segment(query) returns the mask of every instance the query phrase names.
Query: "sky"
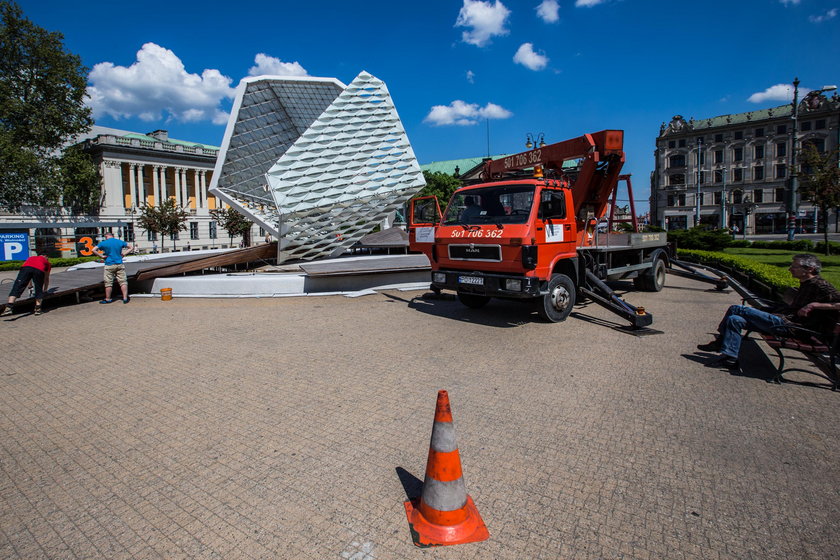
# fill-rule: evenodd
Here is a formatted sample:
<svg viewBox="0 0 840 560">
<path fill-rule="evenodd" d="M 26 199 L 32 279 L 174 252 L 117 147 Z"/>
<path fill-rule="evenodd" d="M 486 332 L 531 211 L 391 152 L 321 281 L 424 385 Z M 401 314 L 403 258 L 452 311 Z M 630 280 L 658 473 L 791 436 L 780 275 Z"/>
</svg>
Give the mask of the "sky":
<svg viewBox="0 0 840 560">
<path fill-rule="evenodd" d="M 146 0 L 142 2 L 41 0 L 19 0 L 24 15 L 43 28 L 63 33 L 66 49 L 80 56 L 88 71 L 88 97 L 97 124 L 137 132 L 168 129 L 169 137 L 220 146 L 237 84 L 244 76 L 264 74 L 334 77 L 348 84 L 363 70 L 386 82 L 419 163 L 524 151 L 527 133 L 551 143 L 606 129 L 624 129 L 626 158 L 624 171 L 632 174 L 637 209 L 646 210 L 659 126 L 676 115 L 698 119 L 777 106 L 792 101 L 792 79 L 801 79 L 800 93 L 840 81 L 840 0 L 712 0 L 688 2 L 657 0 L 431 0 L 426 2 L 319 0 L 180 1 Z"/>
</svg>

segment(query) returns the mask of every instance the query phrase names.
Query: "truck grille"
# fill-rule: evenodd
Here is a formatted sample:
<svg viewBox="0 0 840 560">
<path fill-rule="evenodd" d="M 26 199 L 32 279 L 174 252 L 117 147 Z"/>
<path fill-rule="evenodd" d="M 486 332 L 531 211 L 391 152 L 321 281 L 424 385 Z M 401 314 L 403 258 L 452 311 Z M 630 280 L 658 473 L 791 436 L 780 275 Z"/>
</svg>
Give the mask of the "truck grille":
<svg viewBox="0 0 840 560">
<path fill-rule="evenodd" d="M 473 244 L 449 244 L 448 249 L 450 259 L 455 260 L 482 261 L 497 262 L 501 261 L 501 245 Z"/>
</svg>

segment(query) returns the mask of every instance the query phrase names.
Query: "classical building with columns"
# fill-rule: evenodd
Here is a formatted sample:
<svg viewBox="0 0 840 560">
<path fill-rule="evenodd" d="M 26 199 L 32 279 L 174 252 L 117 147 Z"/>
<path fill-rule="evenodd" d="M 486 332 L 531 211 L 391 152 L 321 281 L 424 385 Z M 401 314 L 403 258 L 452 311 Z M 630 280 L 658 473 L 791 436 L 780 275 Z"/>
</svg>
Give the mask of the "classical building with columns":
<svg viewBox="0 0 840 560">
<path fill-rule="evenodd" d="M 138 246 L 141 251 L 160 250 L 164 243 L 167 251 L 174 246 L 179 250 L 221 248 L 240 245 L 241 238 L 232 239 L 212 218 L 210 211 L 220 206 L 220 200 L 208 191 L 219 147 L 169 138 L 166 130 L 158 130 L 145 134 L 96 126 L 77 142 L 94 157 L 102 179 L 102 189 L 99 214 L 94 216 L 71 216 L 60 211 L 25 206 L 18 214 L 0 214 L 0 230 L 29 233 L 31 247 L 45 248 L 52 256 L 76 256 L 81 239 L 90 238 L 94 241 L 108 231 Z M 180 232 L 177 239 L 158 239 L 156 235 L 139 228 L 136 222 L 143 204 L 157 205 L 169 196 L 188 212 L 187 230 Z M 253 228 L 252 239 L 260 242 L 262 233 L 257 225 Z"/>
</svg>

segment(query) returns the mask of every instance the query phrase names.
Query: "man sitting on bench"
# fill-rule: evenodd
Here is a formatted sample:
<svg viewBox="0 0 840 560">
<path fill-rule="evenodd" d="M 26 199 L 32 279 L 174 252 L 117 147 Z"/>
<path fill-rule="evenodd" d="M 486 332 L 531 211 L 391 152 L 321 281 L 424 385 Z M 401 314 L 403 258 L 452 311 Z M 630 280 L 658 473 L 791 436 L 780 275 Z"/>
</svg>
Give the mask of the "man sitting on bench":
<svg viewBox="0 0 840 560">
<path fill-rule="evenodd" d="M 713 341 L 697 346 L 698 350 L 720 352 L 719 356 L 708 365 L 736 368 L 742 339 L 741 329 L 757 331 L 767 334 L 772 334 L 774 328 L 792 324 L 822 333 L 830 332 L 837 320 L 837 311 L 840 311 L 840 292 L 820 276 L 821 262 L 816 256 L 808 254 L 796 254 L 789 268 L 792 275 L 800 282 L 800 286 L 792 300 L 777 313 L 773 313 L 742 305 L 731 305 L 718 327 L 718 334 Z"/>
</svg>

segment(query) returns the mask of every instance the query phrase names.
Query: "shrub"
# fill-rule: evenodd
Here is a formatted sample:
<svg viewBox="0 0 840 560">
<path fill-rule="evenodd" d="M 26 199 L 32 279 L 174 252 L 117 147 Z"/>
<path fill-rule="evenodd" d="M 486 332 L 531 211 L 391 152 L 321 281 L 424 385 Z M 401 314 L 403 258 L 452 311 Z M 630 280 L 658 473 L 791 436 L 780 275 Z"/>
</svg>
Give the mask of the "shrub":
<svg viewBox="0 0 840 560">
<path fill-rule="evenodd" d="M 68 267 L 80 264 L 81 263 L 97 260 L 97 257 L 93 256 L 89 257 L 67 258 L 50 258 L 49 261 L 53 267 Z M 24 261 L 17 260 L 15 261 L 7 261 L 0 263 L 0 271 L 8 271 L 19 270 L 22 266 Z"/>
<path fill-rule="evenodd" d="M 835 255 L 836 254 L 840 254 L 840 243 L 829 241 L 829 254 Z M 826 254 L 825 249 L 825 242 L 821 241 L 816 244 L 814 248 L 814 252 L 824 255 Z"/>
<path fill-rule="evenodd" d="M 785 241 L 754 241 L 751 246 L 754 248 L 763 249 L 807 252 L 814 251 L 814 245 L 812 241 L 805 239 L 807 240 Z"/>
<path fill-rule="evenodd" d="M 733 240 L 729 245 L 729 247 L 744 248 L 748 248 L 752 246 L 752 242 L 748 240 L 740 239 L 742 240 Z"/>
<path fill-rule="evenodd" d="M 687 230 L 672 230 L 668 232 L 668 241 L 675 244 L 679 248 L 712 251 L 718 251 L 728 246 L 733 242 L 730 233 L 724 229 L 707 229 L 701 225 Z"/>
<path fill-rule="evenodd" d="M 678 250 L 678 256 L 682 258 L 710 266 L 723 265 L 743 273 L 768 286 L 778 292 L 782 292 L 788 288 L 799 286 L 798 281 L 792 277 L 787 270 L 776 266 L 756 262 L 748 258 L 737 255 L 730 255 L 716 252 L 696 250 Z"/>
</svg>

